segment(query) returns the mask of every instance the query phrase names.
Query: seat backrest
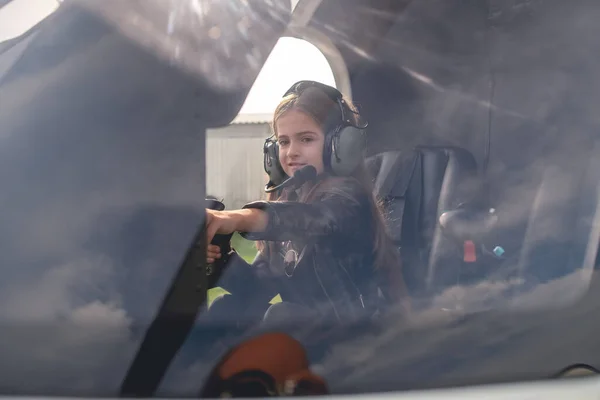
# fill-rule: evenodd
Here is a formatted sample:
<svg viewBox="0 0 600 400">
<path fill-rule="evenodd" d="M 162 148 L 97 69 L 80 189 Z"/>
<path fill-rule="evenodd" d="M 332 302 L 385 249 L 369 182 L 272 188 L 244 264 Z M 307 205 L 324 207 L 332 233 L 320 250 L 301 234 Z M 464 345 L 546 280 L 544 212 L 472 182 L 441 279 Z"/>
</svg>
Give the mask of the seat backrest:
<svg viewBox="0 0 600 400">
<path fill-rule="evenodd" d="M 374 194 L 385 203 L 386 218 L 391 236 L 395 243 L 400 247 L 401 243 L 401 227 L 403 218 L 404 206 L 404 198 L 408 183 L 410 182 L 411 176 L 412 166 L 415 160 L 412 153 L 406 153 L 399 151 L 386 151 L 367 158 L 367 168 L 373 178 Z"/>
<path fill-rule="evenodd" d="M 445 275 L 457 273 L 456 267 L 447 266 L 449 257 L 456 259 L 456 244 L 446 243 L 441 233 L 438 221 L 441 214 L 445 211 L 459 207 L 462 203 L 473 202 L 480 193 L 476 161 L 470 153 L 462 148 L 433 146 L 419 146 L 408 152 L 392 151 L 381 153 L 367 159 L 367 166 L 373 175 L 376 195 L 384 201 L 388 226 L 392 237 L 401 250 L 405 278 L 409 291 L 415 296 L 429 292 L 436 287 L 439 280 L 446 281 Z"/>
<path fill-rule="evenodd" d="M 600 240 L 600 141 L 596 141 L 586 149 L 582 149 L 576 158 L 566 155 L 563 160 L 545 166 L 543 176 L 535 197 L 520 251 L 516 272 L 523 281 L 521 291 L 526 292 L 539 285 L 564 280 L 568 285 L 567 289 L 558 291 L 559 287 L 553 286 L 558 292 L 544 302 L 557 302 L 573 301 L 587 290 L 591 272 L 596 267 Z M 569 275 L 572 279 L 566 280 Z"/>
</svg>

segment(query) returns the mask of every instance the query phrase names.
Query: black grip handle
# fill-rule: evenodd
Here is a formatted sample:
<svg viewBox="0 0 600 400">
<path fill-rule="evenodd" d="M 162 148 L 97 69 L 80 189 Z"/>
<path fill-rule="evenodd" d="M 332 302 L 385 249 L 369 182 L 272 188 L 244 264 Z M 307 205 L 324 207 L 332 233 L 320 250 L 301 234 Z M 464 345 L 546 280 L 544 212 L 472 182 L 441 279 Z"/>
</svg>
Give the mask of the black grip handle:
<svg viewBox="0 0 600 400">
<path fill-rule="evenodd" d="M 214 261 L 214 263 L 208 265 L 206 273 L 208 280 L 208 289 L 215 287 L 218 280 L 227 264 L 228 256 L 232 251 L 230 243 L 233 233 L 224 235 L 222 234 L 216 234 L 210 243 L 220 247 L 221 258 Z M 206 208 L 219 211 L 223 211 L 225 207 L 224 203 L 214 198 L 208 198 L 206 201 Z"/>
<path fill-rule="evenodd" d="M 205 208 L 214 210 L 218 211 L 222 211 L 226 208 L 223 202 L 218 200 L 215 198 L 208 198 L 206 199 L 205 200 Z"/>
</svg>

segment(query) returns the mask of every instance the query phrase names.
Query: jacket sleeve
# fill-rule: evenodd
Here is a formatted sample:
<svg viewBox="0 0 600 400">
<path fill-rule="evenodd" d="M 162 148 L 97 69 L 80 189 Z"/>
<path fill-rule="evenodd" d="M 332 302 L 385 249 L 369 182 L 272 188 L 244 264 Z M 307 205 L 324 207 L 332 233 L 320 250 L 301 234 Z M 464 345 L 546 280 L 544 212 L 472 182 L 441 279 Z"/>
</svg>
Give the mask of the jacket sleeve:
<svg viewBox="0 0 600 400">
<path fill-rule="evenodd" d="M 266 229 L 262 232 L 241 232 L 242 236 L 251 240 L 280 241 L 295 240 L 301 240 L 309 238 L 325 239 L 334 237 L 341 240 L 350 241 L 359 240 L 365 236 L 362 231 L 369 220 L 370 214 L 367 195 L 357 181 L 348 179 L 341 182 L 334 187 L 328 188 L 318 200 L 312 203 L 265 201 L 258 201 L 247 204 L 242 208 L 252 208 L 264 210 L 268 215 L 268 221 Z"/>
</svg>

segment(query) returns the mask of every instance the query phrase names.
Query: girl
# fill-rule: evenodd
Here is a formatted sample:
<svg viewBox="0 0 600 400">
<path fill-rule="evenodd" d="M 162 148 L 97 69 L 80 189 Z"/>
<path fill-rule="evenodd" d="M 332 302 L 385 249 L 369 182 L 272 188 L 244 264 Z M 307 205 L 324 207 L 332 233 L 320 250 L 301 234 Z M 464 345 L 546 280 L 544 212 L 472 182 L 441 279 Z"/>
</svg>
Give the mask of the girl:
<svg viewBox="0 0 600 400">
<path fill-rule="evenodd" d="M 344 320 L 374 315 L 387 301 L 404 299 L 406 293 L 401 275 L 401 261 L 398 253 L 388 236 L 380 208 L 373 194 L 372 183 L 361 159 L 355 162 L 357 166 L 343 175 L 336 174 L 331 160 L 339 156 L 334 148 L 344 127 L 350 125 L 359 126 L 359 116 L 354 106 L 334 88 L 313 81 L 300 81 L 288 91 L 274 112 L 272 126 L 278 147 L 278 161 L 288 178 L 304 166 L 313 166 L 317 176 L 297 188 L 287 187 L 271 193 L 267 201 L 251 202 L 240 210 L 224 211 L 207 210 L 208 262 L 224 257 L 210 242 L 215 234 L 228 234 L 238 231 L 246 238 L 258 241 L 258 255 L 251 265 L 230 259 L 218 285 L 233 293 L 213 303 L 210 313 L 221 315 L 230 322 L 232 318 L 278 317 L 292 313 L 294 319 L 322 317 Z M 270 307 L 267 313 L 268 301 L 279 292 L 283 302 Z"/>
</svg>

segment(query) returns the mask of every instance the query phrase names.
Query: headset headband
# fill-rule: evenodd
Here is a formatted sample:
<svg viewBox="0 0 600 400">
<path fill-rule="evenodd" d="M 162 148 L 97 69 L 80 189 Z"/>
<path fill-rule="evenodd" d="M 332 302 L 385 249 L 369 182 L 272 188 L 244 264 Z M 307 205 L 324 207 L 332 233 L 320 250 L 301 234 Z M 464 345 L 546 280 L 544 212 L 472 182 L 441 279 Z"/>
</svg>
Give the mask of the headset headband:
<svg viewBox="0 0 600 400">
<path fill-rule="evenodd" d="M 338 104 L 341 111 L 341 118 L 343 122 L 349 125 L 361 129 L 365 129 L 369 123 L 358 125 L 353 121 L 350 118 L 347 114 L 349 112 L 354 114 L 358 114 L 347 105 L 340 91 L 333 87 L 316 81 L 306 80 L 302 80 L 292 85 L 285 93 L 282 97 L 285 97 L 291 94 L 295 94 L 300 95 L 305 90 L 312 87 L 316 87 L 323 91 L 332 101 Z"/>
<path fill-rule="evenodd" d="M 305 90 L 311 87 L 316 87 L 324 91 L 332 100 L 332 101 L 336 102 L 343 97 L 341 93 L 335 88 L 316 81 L 302 80 L 292 85 L 285 93 L 282 97 L 285 97 L 292 93 L 299 94 Z"/>
</svg>

